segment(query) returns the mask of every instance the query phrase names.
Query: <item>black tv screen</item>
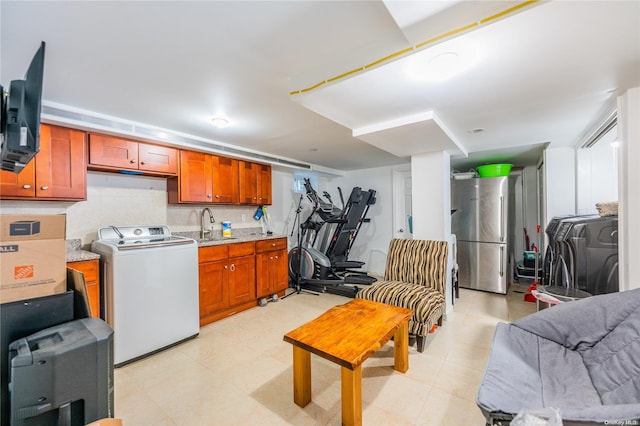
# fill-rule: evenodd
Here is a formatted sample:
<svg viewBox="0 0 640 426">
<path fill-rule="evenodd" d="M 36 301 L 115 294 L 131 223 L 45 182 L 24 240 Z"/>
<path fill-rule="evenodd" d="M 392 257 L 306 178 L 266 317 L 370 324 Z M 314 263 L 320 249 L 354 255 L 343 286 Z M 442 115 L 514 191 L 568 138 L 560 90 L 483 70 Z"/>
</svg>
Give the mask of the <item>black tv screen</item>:
<svg viewBox="0 0 640 426">
<path fill-rule="evenodd" d="M 7 99 L 3 107 L 4 119 L 2 125 L 2 144 L 1 151 L 2 169 L 18 173 L 28 164 L 39 150 L 40 117 L 44 67 L 45 42 L 41 42 L 41 46 L 34 56 L 27 70 L 24 80 L 17 80 L 11 81 Z"/>
</svg>

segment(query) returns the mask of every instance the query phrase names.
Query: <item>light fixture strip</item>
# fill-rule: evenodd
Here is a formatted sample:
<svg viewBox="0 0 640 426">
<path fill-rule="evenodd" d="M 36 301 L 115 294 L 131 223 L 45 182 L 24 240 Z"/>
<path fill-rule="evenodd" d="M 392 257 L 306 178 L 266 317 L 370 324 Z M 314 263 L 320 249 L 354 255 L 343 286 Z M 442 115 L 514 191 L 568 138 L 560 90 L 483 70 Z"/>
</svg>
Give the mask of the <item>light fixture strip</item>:
<svg viewBox="0 0 640 426">
<path fill-rule="evenodd" d="M 423 49 L 449 37 L 462 33 L 481 26 L 513 13 L 540 1 L 541 0 L 528 0 L 523 2 L 492 15 L 474 22 L 446 32 L 427 40 L 396 52 L 363 66 L 351 70 L 331 78 L 319 82 L 309 87 L 289 92 L 290 96 L 306 93 L 324 85 L 340 80 L 344 78 L 367 70 L 396 58 L 407 54 L 411 52 Z"/>
</svg>

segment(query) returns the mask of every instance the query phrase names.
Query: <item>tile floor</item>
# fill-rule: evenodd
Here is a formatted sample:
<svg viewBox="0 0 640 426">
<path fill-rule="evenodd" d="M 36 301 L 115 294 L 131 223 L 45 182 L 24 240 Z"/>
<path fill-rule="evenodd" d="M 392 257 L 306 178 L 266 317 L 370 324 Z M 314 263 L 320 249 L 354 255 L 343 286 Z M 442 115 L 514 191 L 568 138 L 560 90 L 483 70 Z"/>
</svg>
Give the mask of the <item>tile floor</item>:
<svg viewBox="0 0 640 426">
<path fill-rule="evenodd" d="M 284 334 L 321 314 L 332 306 L 349 302 L 348 298 L 326 294 L 315 296 L 304 293 L 238 314 L 202 328 L 199 337 L 153 356 L 115 370 L 115 413 L 126 425 L 337 425 L 341 423 L 340 400 L 340 367 L 312 354 L 312 402 L 303 409 L 293 404 L 292 387 L 292 346 L 282 340 Z M 484 425 L 484 419 L 475 403 L 475 396 L 489 351 L 495 325 L 499 321 L 512 321 L 535 311 L 535 304 L 523 301 L 524 285 L 512 285 L 507 296 L 462 289 L 454 307 L 441 328 L 428 337 L 426 350 L 420 355 L 413 346 L 409 352 L 409 371 L 404 375 L 393 370 L 393 346 L 390 342 L 363 363 L 363 424 L 371 425 Z"/>
</svg>

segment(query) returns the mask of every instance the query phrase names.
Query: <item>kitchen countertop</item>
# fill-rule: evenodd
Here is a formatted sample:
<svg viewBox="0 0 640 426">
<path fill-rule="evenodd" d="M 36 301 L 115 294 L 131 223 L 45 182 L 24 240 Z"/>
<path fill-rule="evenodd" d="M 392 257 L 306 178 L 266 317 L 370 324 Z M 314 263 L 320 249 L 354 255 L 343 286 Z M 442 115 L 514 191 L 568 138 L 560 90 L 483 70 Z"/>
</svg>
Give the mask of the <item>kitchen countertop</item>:
<svg viewBox="0 0 640 426">
<path fill-rule="evenodd" d="M 220 235 L 216 235 L 211 239 L 200 239 L 200 231 L 184 232 L 176 232 L 172 235 L 184 236 L 196 240 L 199 247 L 205 247 L 226 244 L 250 242 L 282 238 L 287 238 L 287 236 L 282 234 L 264 234 L 251 228 L 243 229 L 234 230 L 231 238 L 224 238 Z M 99 259 L 100 255 L 90 251 L 82 249 L 81 243 L 81 239 L 72 239 L 66 241 L 66 262 L 75 262 Z"/>
<path fill-rule="evenodd" d="M 250 229 L 246 230 L 241 229 L 237 230 L 234 230 L 231 238 L 224 238 L 220 235 L 214 235 L 214 238 L 200 239 L 200 231 L 188 232 L 177 232 L 172 234 L 192 238 L 198 242 L 198 246 L 202 247 L 226 244 L 240 243 L 281 238 L 286 238 L 286 235 L 280 234 L 264 234 L 260 232 L 256 232 Z"/>
<path fill-rule="evenodd" d="M 72 239 L 70 240 L 66 240 L 66 262 L 72 262 L 92 260 L 99 259 L 100 255 L 96 253 L 89 251 L 81 249 L 81 239 Z"/>
</svg>

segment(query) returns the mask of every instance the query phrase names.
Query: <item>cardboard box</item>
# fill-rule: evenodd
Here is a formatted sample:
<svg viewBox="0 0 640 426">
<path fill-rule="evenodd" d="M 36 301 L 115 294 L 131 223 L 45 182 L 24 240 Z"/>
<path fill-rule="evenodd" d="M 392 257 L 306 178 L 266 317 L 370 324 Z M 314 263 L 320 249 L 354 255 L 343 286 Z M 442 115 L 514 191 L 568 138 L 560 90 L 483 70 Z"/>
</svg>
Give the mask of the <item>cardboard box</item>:
<svg viewBox="0 0 640 426">
<path fill-rule="evenodd" d="M 65 241 L 66 223 L 66 215 L 0 215 L 0 303 L 4 303 L 56 294 L 66 291 L 66 245 Z"/>
</svg>

